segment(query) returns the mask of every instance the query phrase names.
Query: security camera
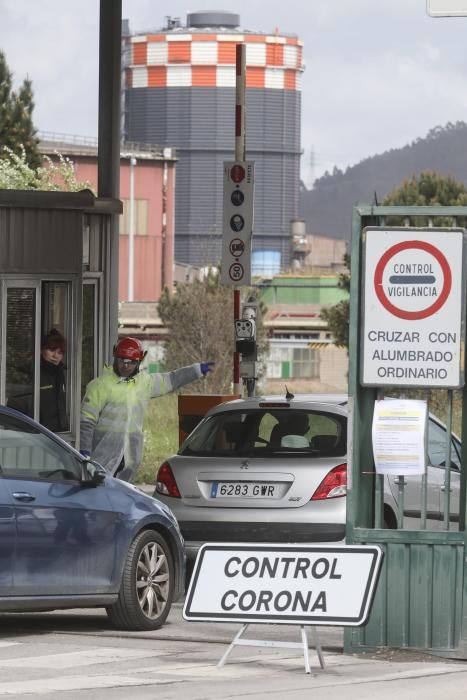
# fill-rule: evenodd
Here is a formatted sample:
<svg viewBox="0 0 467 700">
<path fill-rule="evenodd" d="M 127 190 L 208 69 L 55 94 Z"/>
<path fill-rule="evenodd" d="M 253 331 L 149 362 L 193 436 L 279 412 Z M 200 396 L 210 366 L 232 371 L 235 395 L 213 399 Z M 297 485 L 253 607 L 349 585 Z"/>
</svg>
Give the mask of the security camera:
<svg viewBox="0 0 467 700">
<path fill-rule="evenodd" d="M 235 321 L 235 335 L 238 340 L 245 339 L 254 339 L 256 334 L 256 325 L 254 320 L 243 319 Z"/>
<path fill-rule="evenodd" d="M 249 305 L 244 305 L 242 309 L 242 319 L 256 320 L 257 309 L 256 305 L 251 304 Z"/>
</svg>

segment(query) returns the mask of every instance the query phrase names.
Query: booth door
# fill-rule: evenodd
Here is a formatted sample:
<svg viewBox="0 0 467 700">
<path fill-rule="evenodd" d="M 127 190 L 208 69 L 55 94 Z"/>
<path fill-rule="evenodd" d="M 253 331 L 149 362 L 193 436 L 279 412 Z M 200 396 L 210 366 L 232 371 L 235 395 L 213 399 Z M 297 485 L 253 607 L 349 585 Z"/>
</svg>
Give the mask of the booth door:
<svg viewBox="0 0 467 700">
<path fill-rule="evenodd" d="M 36 391 L 35 373 L 36 337 L 39 326 L 39 320 L 38 287 L 37 283 L 25 281 L 21 283 L 5 282 L 2 297 L 3 304 L 2 315 L 4 326 L 2 356 L 4 387 L 5 403 L 34 418 L 37 412 L 35 407 Z"/>
<path fill-rule="evenodd" d="M 70 425 L 70 410 L 72 394 L 72 369 L 74 362 L 71 349 L 74 341 L 74 333 L 72 319 L 72 279 L 33 279 L 17 280 L 9 279 L 1 282 L 1 345 L 0 402 L 13 407 L 31 417 L 40 420 L 40 374 L 41 338 L 53 328 L 59 330 L 67 340 L 67 352 L 64 359 L 66 383 L 67 413 Z"/>
</svg>

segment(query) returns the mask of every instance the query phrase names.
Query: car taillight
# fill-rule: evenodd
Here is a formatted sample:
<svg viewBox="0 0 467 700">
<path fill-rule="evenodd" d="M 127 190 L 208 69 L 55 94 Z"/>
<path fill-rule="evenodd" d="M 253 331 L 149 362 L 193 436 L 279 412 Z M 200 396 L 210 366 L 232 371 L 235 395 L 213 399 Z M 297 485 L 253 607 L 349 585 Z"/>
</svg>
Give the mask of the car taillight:
<svg viewBox="0 0 467 700">
<path fill-rule="evenodd" d="M 156 479 L 156 491 L 164 495 L 179 498 L 181 497 L 176 481 L 171 468 L 168 462 L 164 462 L 159 468 Z"/>
<path fill-rule="evenodd" d="M 310 500 L 320 500 L 345 496 L 347 491 L 347 464 L 341 464 L 332 469 L 325 477 L 319 485 L 312 496 Z"/>
</svg>

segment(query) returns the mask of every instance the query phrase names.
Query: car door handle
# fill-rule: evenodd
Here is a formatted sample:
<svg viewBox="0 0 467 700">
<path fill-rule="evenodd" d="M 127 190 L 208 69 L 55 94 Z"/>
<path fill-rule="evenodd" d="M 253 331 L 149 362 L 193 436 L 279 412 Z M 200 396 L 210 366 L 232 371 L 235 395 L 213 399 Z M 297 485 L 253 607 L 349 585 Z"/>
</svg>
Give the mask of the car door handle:
<svg viewBox="0 0 467 700">
<path fill-rule="evenodd" d="M 35 496 L 27 492 L 13 492 L 13 497 L 17 500 L 24 502 L 30 502 L 35 500 Z"/>
</svg>

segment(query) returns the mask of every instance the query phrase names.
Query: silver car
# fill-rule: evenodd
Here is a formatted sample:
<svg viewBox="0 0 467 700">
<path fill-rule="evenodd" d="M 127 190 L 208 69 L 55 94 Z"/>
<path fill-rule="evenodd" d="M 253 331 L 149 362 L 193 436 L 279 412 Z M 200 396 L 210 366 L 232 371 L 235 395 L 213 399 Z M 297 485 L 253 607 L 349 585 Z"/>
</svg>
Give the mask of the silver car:
<svg viewBox="0 0 467 700">
<path fill-rule="evenodd" d="M 178 452 L 161 465 L 157 474 L 155 496 L 169 506 L 176 516 L 186 543 L 188 557 L 193 558 L 201 544 L 208 542 L 258 542 L 313 543 L 342 541 L 345 535 L 347 467 L 347 395 L 314 395 L 284 399 L 278 396 L 257 397 L 227 402 L 212 408 L 185 441 Z M 428 449 L 429 457 L 427 500 L 427 528 L 442 527 L 442 513 L 444 480 L 445 428 L 430 416 Z M 420 527 L 421 477 L 405 477 L 404 512 L 404 527 Z M 384 526 L 396 528 L 398 488 L 397 477 L 386 476 L 384 487 Z M 460 443 L 453 437 L 451 485 L 451 517 L 456 520 L 459 504 Z"/>
</svg>

